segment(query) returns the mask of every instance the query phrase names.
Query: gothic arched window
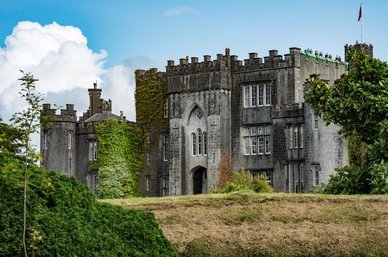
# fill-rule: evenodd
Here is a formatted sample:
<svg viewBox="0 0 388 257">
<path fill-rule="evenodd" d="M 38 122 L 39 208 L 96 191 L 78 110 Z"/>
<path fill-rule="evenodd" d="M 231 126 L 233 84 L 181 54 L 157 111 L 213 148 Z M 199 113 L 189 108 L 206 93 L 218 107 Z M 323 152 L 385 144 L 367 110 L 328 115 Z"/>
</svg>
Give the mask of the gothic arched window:
<svg viewBox="0 0 388 257">
<path fill-rule="evenodd" d="M 202 153 L 202 133 L 201 129 L 196 130 L 198 131 L 198 154 L 201 155 Z"/>
<path fill-rule="evenodd" d="M 196 141 L 196 134 L 194 133 L 192 133 L 192 154 L 195 155 L 196 155 L 196 144 L 197 146 Z"/>
<path fill-rule="evenodd" d="M 203 132 L 203 144 L 204 152 L 203 150 L 204 155 L 207 155 L 207 133 L 205 132 Z"/>
</svg>

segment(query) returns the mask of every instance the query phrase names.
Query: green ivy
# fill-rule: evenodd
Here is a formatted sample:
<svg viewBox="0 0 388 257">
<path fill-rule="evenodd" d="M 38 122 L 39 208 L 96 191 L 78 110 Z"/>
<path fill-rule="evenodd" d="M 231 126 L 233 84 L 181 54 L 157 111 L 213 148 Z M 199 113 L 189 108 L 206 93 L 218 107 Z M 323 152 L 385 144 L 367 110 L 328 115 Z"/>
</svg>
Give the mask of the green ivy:
<svg viewBox="0 0 388 257">
<path fill-rule="evenodd" d="M 99 170 L 99 198 L 117 198 L 139 196 L 140 190 L 138 181 L 139 173 L 143 170 L 144 156 L 142 149 L 144 148 L 144 135 L 139 128 L 126 122 L 121 122 L 113 119 L 95 126 L 98 144 L 98 157 L 97 162 L 92 165 Z"/>
<path fill-rule="evenodd" d="M 167 99 L 166 90 L 167 83 L 167 79 L 165 75 L 159 76 L 157 72 L 151 69 L 143 75 L 138 72 L 137 71 L 135 75 L 136 79 L 136 89 L 135 93 L 136 109 L 136 121 L 139 126 L 144 131 L 148 132 L 152 128 L 153 132 L 159 134 L 165 130 L 167 125 L 167 121 L 165 117 L 164 118 L 165 104 Z"/>
</svg>

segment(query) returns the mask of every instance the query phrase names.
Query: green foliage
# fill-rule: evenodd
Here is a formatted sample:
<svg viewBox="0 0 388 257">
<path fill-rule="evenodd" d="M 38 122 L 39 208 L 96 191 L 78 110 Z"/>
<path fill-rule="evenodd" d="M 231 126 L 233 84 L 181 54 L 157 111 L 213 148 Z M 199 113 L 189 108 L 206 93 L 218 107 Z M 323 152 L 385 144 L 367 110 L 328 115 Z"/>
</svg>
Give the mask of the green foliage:
<svg viewBox="0 0 388 257">
<path fill-rule="evenodd" d="M 273 192 L 272 188 L 268 183 L 266 179 L 265 175 L 261 175 L 252 179 L 251 178 L 250 172 L 246 170 L 241 171 L 233 174 L 231 179 L 227 182 L 226 182 L 224 187 L 222 189 L 221 187 L 221 192 L 227 193 L 239 191 L 253 191 L 259 193 L 268 193 Z"/>
<path fill-rule="evenodd" d="M 29 178 L 28 191 L 27 242 L 29 252 L 35 256 L 178 256 L 175 252 L 158 227 L 153 214 L 135 210 L 125 210 L 119 207 L 97 202 L 92 193 L 74 178 L 61 175 L 54 172 L 50 172 L 34 166 L 30 166 L 28 174 Z M 24 164 L 14 159 L 6 158 L 3 156 L 0 163 L 0 256 L 23 256 L 23 251 L 21 234 L 23 225 L 22 221 L 24 176 L 23 169 Z"/>
<path fill-rule="evenodd" d="M 344 166 L 346 167 L 336 169 L 336 173 L 330 176 L 330 180 L 324 191 L 325 193 L 336 194 L 366 194 L 370 193 L 369 180 L 370 182 L 370 175 L 367 170 L 356 166 Z"/>
<path fill-rule="evenodd" d="M 332 85 L 329 85 L 315 76 L 309 79 L 305 101 L 312 106 L 317 115 L 321 116 L 327 123 L 334 123 L 341 126 L 341 131 L 349 140 L 349 155 L 352 166 L 338 169 L 336 174 L 331 177 L 325 192 L 338 194 L 373 193 L 387 193 L 388 182 L 386 179 L 388 175 L 387 163 L 388 157 L 388 63 L 372 58 L 362 53 L 353 52 L 351 56 L 351 63 L 353 67 L 347 76 L 343 76 Z"/>
<path fill-rule="evenodd" d="M 167 80 L 166 76 L 157 77 L 159 76 L 155 71 L 151 69 L 143 75 L 139 73 L 135 73 L 136 81 L 136 89 L 135 93 L 136 109 L 136 120 L 139 125 L 143 130 L 148 132 L 152 126 L 152 128 L 157 135 L 165 129 L 167 124 L 166 119 L 164 116 L 165 106 L 167 98 L 166 91 Z"/>
<path fill-rule="evenodd" d="M 367 152 L 368 152 L 368 146 L 365 142 L 361 141 L 360 137 L 356 135 L 352 134 L 354 135 L 349 135 L 347 138 L 348 142 L 348 146 L 349 164 L 351 165 L 360 166 L 358 167 L 365 165 Z"/>
<path fill-rule="evenodd" d="M 138 180 L 139 175 L 143 168 L 144 156 L 142 149 L 144 148 L 144 135 L 139 128 L 131 125 L 125 122 L 121 122 L 112 119 L 104 123 L 98 124 L 95 128 L 98 141 L 98 158 L 97 163 L 93 163 L 93 167 L 99 170 L 99 198 L 116 198 L 137 196 L 140 195 Z"/>
<path fill-rule="evenodd" d="M 1 122 L 1 117 L 0 120 L 0 155 L 5 155 L 22 157 L 20 155 L 21 153 L 21 149 L 23 146 L 22 142 L 23 134 L 21 130 L 8 124 L 2 123 Z"/>
<path fill-rule="evenodd" d="M 353 52 L 352 59 L 353 67 L 350 71 L 348 76 L 343 76 L 332 85 L 328 85 L 325 81 L 320 80 L 317 76 L 311 77 L 308 81 L 308 85 L 305 101 L 313 107 L 314 111 L 322 117 L 327 122 L 341 125 L 341 131 L 345 135 L 357 134 L 363 142 L 370 144 L 374 142 L 379 136 L 380 123 L 388 120 L 388 64 L 377 59 L 374 59 L 366 55 Z"/>
</svg>

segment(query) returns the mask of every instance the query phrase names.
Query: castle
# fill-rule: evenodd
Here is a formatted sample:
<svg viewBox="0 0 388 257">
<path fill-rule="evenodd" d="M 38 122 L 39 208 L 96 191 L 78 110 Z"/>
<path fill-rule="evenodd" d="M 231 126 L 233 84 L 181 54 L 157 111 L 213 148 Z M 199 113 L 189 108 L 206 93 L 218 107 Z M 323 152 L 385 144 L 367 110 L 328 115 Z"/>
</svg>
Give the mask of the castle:
<svg viewBox="0 0 388 257">
<path fill-rule="evenodd" d="M 74 108 L 73 104 L 67 104 L 65 109 L 58 110 L 55 108 L 51 108 L 51 104 L 43 104 L 43 108 L 41 112 L 41 117 L 49 117 L 50 125 L 41 128 L 40 150 L 42 158 L 42 165 L 47 169 L 54 170 L 69 176 L 74 176 L 89 187 L 93 192 L 97 193 L 98 189 L 98 171 L 91 169 L 89 163 L 97 159 L 97 140 L 93 125 L 112 119 L 120 119 L 125 120 L 125 117 L 111 114 L 112 104 L 111 99 L 107 101 L 101 98 L 101 93 L 102 89 L 97 88 L 97 83 L 93 83 L 93 88 L 88 89 L 89 93 L 89 109 L 77 120 L 76 112 Z"/>
<path fill-rule="evenodd" d="M 168 129 L 161 133 L 150 130 L 149 137 L 156 139 L 156 143 L 149 146 L 144 172 L 141 174 L 139 183 L 145 196 L 153 196 L 198 194 L 210 191 L 218 185 L 218 170 L 224 155 L 231 160 L 233 172 L 243 169 L 249 170 L 253 176 L 264 173 L 276 191 L 291 192 L 305 192 L 317 185 L 327 182 L 334 169 L 348 164 L 347 143 L 338 133 L 339 127 L 332 124 L 327 126 L 304 101 L 306 81 L 312 74 L 319 74 L 320 78 L 331 83 L 347 72 L 348 64 L 338 57 L 293 47 L 283 57 L 275 50 L 270 50 L 268 56 L 259 57 L 257 53 L 250 53 L 248 59 L 240 60 L 227 49 L 213 61 L 209 55 L 205 55 L 201 63 L 197 57 L 182 58 L 177 66 L 172 60 L 167 61 L 166 72 L 158 72 L 158 77 L 167 77 L 165 117 Z M 88 163 L 96 158 L 97 144 L 92 124 L 112 118 L 119 119 L 120 117 L 111 113 L 111 102 L 100 99 L 101 89 L 96 89 L 96 83 L 93 89 L 89 89 L 90 101 L 90 108 L 78 121 L 73 106 L 69 105 L 58 114 L 45 103 L 41 116 L 54 116 L 53 127 L 41 129 L 41 149 L 44 167 L 76 177 L 96 191 L 98 171 L 89 170 Z M 353 46 L 345 45 L 345 60 L 350 49 L 363 49 L 373 56 L 373 45 L 357 44 Z M 157 72 L 155 68 L 148 71 L 136 70 L 139 81 L 150 72 Z"/>
</svg>

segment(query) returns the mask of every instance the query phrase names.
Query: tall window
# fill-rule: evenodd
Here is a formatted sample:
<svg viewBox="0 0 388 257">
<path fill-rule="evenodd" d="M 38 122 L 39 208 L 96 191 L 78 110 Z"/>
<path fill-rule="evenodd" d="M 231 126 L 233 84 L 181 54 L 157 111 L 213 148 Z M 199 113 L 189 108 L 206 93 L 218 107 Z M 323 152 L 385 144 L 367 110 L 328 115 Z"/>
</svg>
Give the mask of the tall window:
<svg viewBox="0 0 388 257">
<path fill-rule="evenodd" d="M 201 129 L 199 129 L 197 130 L 198 136 L 198 154 L 201 155 L 202 153 L 202 133 Z"/>
<path fill-rule="evenodd" d="M 72 134 L 69 130 L 68 135 L 68 148 L 69 150 L 72 149 Z"/>
<path fill-rule="evenodd" d="M 207 155 L 207 133 L 205 132 L 203 132 L 203 139 L 204 151 L 204 155 Z"/>
<path fill-rule="evenodd" d="M 268 105 L 267 106 L 271 104 L 271 89 L 270 84 L 265 84 L 264 92 L 266 93 L 264 93 L 265 97 L 265 101 L 264 105 Z"/>
<path fill-rule="evenodd" d="M 243 91 L 244 107 L 246 108 L 251 107 L 270 106 L 271 104 L 271 86 L 270 82 L 265 84 L 261 84 L 245 85 L 243 87 Z"/>
<path fill-rule="evenodd" d="M 164 111 L 164 117 L 167 118 L 168 118 L 168 113 L 169 109 L 168 106 L 169 108 L 168 103 L 168 99 L 166 99 Z"/>
<path fill-rule="evenodd" d="M 243 88 L 244 92 L 243 90 L 244 94 L 244 107 L 249 107 L 250 92 L 249 87 L 250 86 L 244 86 Z"/>
<path fill-rule="evenodd" d="M 303 148 L 304 146 L 304 139 L 303 128 L 303 124 L 299 125 L 299 148 Z"/>
<path fill-rule="evenodd" d="M 303 124 L 293 124 L 289 126 L 289 148 L 304 148 L 304 139 L 303 128 Z"/>
<path fill-rule="evenodd" d="M 93 161 L 97 160 L 97 142 L 89 142 L 89 161 Z"/>
<path fill-rule="evenodd" d="M 251 106 L 253 107 L 257 106 L 257 87 L 256 85 L 252 85 L 250 89 L 251 89 Z"/>
<path fill-rule="evenodd" d="M 164 161 L 168 161 L 168 139 L 166 135 L 163 135 L 163 159 Z"/>
<path fill-rule="evenodd" d="M 319 169 L 317 168 L 315 168 L 315 184 L 317 187 L 320 183 Z"/>
<path fill-rule="evenodd" d="M 196 134 L 194 133 L 192 133 L 192 154 L 195 155 L 196 155 L 196 150 L 197 146 L 196 139 Z"/>
<path fill-rule="evenodd" d="M 251 127 L 246 127 L 242 129 L 242 133 L 244 146 L 244 154 L 247 155 L 253 155 L 260 154 L 258 155 L 266 154 L 270 154 L 271 152 L 271 126 L 249 126 Z"/>
<path fill-rule="evenodd" d="M 44 149 L 47 150 L 48 146 L 48 132 L 45 132 L 44 137 Z"/>
<path fill-rule="evenodd" d="M 294 126 L 293 141 L 294 139 L 294 148 L 298 148 L 298 127 L 296 126 Z"/>
<path fill-rule="evenodd" d="M 258 104 L 259 106 L 263 106 L 264 104 L 264 91 L 263 86 L 259 86 L 259 100 Z"/>
</svg>

